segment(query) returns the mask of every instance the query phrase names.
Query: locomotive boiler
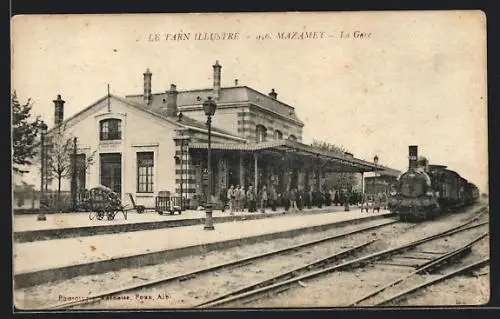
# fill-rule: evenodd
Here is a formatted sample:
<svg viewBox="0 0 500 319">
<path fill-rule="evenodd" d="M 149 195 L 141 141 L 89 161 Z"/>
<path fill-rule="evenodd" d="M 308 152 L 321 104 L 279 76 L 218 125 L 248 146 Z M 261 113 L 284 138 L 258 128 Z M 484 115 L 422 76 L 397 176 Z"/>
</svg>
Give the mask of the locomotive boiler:
<svg viewBox="0 0 500 319">
<path fill-rule="evenodd" d="M 456 172 L 448 169 L 442 165 L 427 165 L 426 161 L 418 162 L 418 147 L 413 145 L 409 147 L 409 169 L 400 175 L 396 184 L 391 191 L 388 205 L 390 210 L 397 215 L 402 220 L 423 220 L 432 218 L 440 215 L 462 206 L 469 205 L 476 201 L 479 196 L 479 191 L 477 187 L 462 177 Z"/>
</svg>

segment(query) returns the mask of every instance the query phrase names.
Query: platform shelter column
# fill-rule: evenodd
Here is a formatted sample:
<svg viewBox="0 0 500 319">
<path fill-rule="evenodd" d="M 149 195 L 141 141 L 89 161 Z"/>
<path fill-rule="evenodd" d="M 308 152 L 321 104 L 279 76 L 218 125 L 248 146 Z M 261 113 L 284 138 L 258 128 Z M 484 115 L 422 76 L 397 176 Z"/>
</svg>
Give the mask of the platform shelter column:
<svg viewBox="0 0 500 319">
<path fill-rule="evenodd" d="M 259 175 L 258 166 L 258 154 L 256 153 L 254 153 L 254 189 L 257 190 L 258 190 L 258 179 Z"/>
</svg>

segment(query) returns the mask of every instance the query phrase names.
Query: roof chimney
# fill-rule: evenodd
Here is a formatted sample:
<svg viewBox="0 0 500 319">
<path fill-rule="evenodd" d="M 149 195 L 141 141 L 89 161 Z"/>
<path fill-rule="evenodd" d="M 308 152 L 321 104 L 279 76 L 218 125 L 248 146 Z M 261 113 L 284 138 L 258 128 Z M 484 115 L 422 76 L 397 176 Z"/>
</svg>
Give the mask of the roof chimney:
<svg viewBox="0 0 500 319">
<path fill-rule="evenodd" d="M 53 101 L 55 108 L 55 118 L 54 123 L 56 128 L 57 127 L 61 125 L 63 121 L 64 111 L 64 107 L 65 101 L 63 100 L 62 99 L 60 94 L 58 94 L 57 97 L 57 99 Z"/>
<path fill-rule="evenodd" d="M 409 168 L 413 168 L 413 169 L 417 168 L 418 150 L 418 146 L 414 145 L 410 146 L 409 147 Z"/>
<path fill-rule="evenodd" d="M 213 88 L 214 100 L 217 101 L 219 100 L 221 88 L 221 70 L 222 66 L 220 65 L 218 59 L 213 66 Z"/>
<path fill-rule="evenodd" d="M 276 94 L 274 87 L 271 92 L 268 94 L 271 98 L 276 99 L 277 99 L 277 92 Z"/>
<path fill-rule="evenodd" d="M 152 84 L 152 74 L 148 68 L 143 75 L 144 75 L 144 101 L 146 105 L 149 105 L 151 103 L 152 99 L 152 92 L 151 88 Z"/>
<path fill-rule="evenodd" d="M 235 82 L 235 86 L 238 86 L 238 79 L 235 79 L 234 82 Z"/>
<path fill-rule="evenodd" d="M 177 116 L 177 102 L 178 90 L 177 92 L 175 83 L 170 85 L 170 89 L 171 90 L 167 91 L 167 116 Z"/>
</svg>

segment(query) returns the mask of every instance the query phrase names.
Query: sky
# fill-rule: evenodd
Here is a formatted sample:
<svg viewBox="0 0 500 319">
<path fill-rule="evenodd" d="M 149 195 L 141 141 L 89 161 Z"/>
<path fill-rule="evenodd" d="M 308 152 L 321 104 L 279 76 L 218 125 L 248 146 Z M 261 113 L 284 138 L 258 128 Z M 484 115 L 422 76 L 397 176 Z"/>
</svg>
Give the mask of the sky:
<svg viewBox="0 0 500 319">
<path fill-rule="evenodd" d="M 317 139 L 344 146 L 358 158 L 372 161 L 377 154 L 380 164 L 405 171 L 408 166 L 408 145 L 419 145 L 419 155 L 425 155 L 431 163 L 446 165 L 487 192 L 488 182 L 486 55 L 486 18 L 481 11 L 424 11 L 394 12 L 259 13 L 235 14 L 164 14 L 17 16 L 12 21 L 12 87 L 22 102 L 29 98 L 33 100 L 33 112 L 40 116 L 51 126 L 54 120 L 53 101 L 59 93 L 65 101 L 65 119 L 106 95 L 108 82 L 112 94 L 120 96 L 143 93 L 143 72 L 148 68 L 152 71 L 152 93 L 165 92 L 173 82 L 181 90 L 213 87 L 212 66 L 217 59 L 222 66 L 222 86 L 234 86 L 234 79 L 265 94 L 274 88 L 278 94 L 278 99 L 294 107 L 299 117 L 304 122 L 303 143 Z M 232 33 L 234 39 L 214 40 L 194 40 L 197 33 L 217 34 Z M 307 32 L 316 39 L 298 39 L 300 32 Z M 173 40 L 173 34 L 185 34 Z M 152 41 L 157 33 L 161 41 Z M 279 39 L 280 32 L 289 39 Z"/>
</svg>

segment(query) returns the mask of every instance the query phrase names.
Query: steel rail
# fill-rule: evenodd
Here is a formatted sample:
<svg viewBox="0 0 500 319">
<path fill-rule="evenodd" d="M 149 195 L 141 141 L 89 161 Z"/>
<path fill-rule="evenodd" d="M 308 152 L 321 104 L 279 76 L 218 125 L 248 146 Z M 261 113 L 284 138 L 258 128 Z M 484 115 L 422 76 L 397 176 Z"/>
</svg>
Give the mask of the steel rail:
<svg viewBox="0 0 500 319">
<path fill-rule="evenodd" d="M 475 244 L 479 241 L 488 236 L 488 233 L 484 233 L 470 242 L 452 251 L 441 256 L 439 256 L 420 266 L 413 271 L 389 283 L 384 286 L 373 291 L 360 298 L 348 305 L 348 307 L 352 307 L 358 305 L 363 302 L 396 285 L 402 282 L 412 276 L 418 274 L 431 270 L 435 267 L 446 261 L 451 259 L 459 255 L 469 249 Z"/>
<path fill-rule="evenodd" d="M 445 280 L 466 272 L 471 271 L 475 269 L 483 267 L 489 263 L 489 258 L 485 258 L 481 260 L 467 265 L 443 275 L 437 278 L 434 278 L 423 283 L 417 285 L 402 292 L 396 294 L 388 298 L 383 301 L 376 304 L 375 306 L 379 306 L 388 304 L 388 303 L 396 301 L 410 294 L 427 287 Z"/>
<path fill-rule="evenodd" d="M 394 224 L 400 222 L 398 221 L 392 220 L 387 222 L 358 229 L 330 236 L 300 244 L 287 247 L 268 252 L 247 257 L 233 261 L 219 264 L 209 267 L 187 272 L 179 275 L 169 276 L 141 283 L 135 284 L 122 288 L 114 289 L 87 297 L 86 299 L 57 304 L 49 306 L 48 309 L 63 309 L 98 302 L 106 297 L 138 289 L 145 288 L 156 285 L 171 282 L 178 280 L 187 280 L 193 278 L 198 275 L 225 268 L 241 265 L 245 265 L 250 262 L 275 255 L 277 255 L 315 245 L 332 240 L 338 239 L 359 233 Z"/>
<path fill-rule="evenodd" d="M 274 289 L 288 289 L 287 287 L 305 279 L 309 279 L 335 271 L 354 268 L 358 266 L 362 266 L 378 259 L 400 252 L 411 249 L 421 244 L 440 238 L 448 236 L 482 226 L 489 223 L 486 222 L 463 228 L 477 220 L 477 218 L 475 217 L 468 221 L 450 229 L 444 231 L 421 239 L 413 242 L 367 255 L 350 261 L 313 272 L 277 283 L 249 291 L 210 303 L 205 303 L 200 307 L 210 307 L 223 305 L 235 301 L 247 298 L 255 295 L 271 293 Z"/>
<path fill-rule="evenodd" d="M 298 276 L 299 271 L 307 271 L 312 269 L 321 267 L 327 264 L 356 252 L 357 251 L 362 249 L 378 240 L 379 239 L 373 239 L 351 248 L 342 250 L 331 255 L 311 262 L 309 263 L 271 277 L 248 285 L 244 287 L 231 291 L 218 297 L 204 302 L 193 307 L 198 307 L 224 299 L 239 294 L 255 289 L 272 284 L 279 280 L 284 280 Z"/>
</svg>

